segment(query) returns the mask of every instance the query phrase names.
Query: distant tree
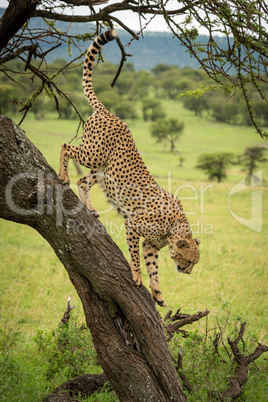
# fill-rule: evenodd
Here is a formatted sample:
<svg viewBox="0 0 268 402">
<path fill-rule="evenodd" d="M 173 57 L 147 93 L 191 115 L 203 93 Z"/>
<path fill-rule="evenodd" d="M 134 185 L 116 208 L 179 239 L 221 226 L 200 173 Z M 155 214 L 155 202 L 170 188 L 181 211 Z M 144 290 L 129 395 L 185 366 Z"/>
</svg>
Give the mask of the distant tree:
<svg viewBox="0 0 268 402">
<path fill-rule="evenodd" d="M 265 103 L 261 101 L 260 101 L 255 104 L 255 111 L 256 115 L 259 119 L 262 118 L 263 120 L 263 124 L 266 126 L 268 126 L 268 105 Z"/>
<path fill-rule="evenodd" d="M 112 89 L 108 87 L 106 90 L 98 94 L 98 97 L 107 109 L 114 113 L 116 105 L 121 102 L 119 95 L 114 90 L 114 94 L 112 90 Z"/>
<path fill-rule="evenodd" d="M 228 124 L 237 124 L 238 120 L 239 107 L 238 103 L 228 102 L 227 103 L 226 98 L 227 97 L 214 95 L 209 100 L 209 105 L 211 112 L 212 117 L 214 118 L 216 122 L 222 122 Z M 245 121 L 244 118 L 242 124 L 245 125 Z"/>
<path fill-rule="evenodd" d="M 183 167 L 183 164 L 185 160 L 185 157 L 181 156 L 179 158 L 180 165 L 178 166 Z"/>
<path fill-rule="evenodd" d="M 169 98 L 170 99 L 176 99 L 180 90 L 180 84 L 183 76 L 182 74 L 182 70 L 175 66 L 168 66 L 171 67 L 167 70 L 165 70 L 155 76 L 153 82 L 155 87 L 157 87 L 160 91 L 161 97 L 165 96 Z M 186 89 L 190 89 L 192 88 L 188 88 Z"/>
<path fill-rule="evenodd" d="M 5 102 L 6 99 L 11 99 L 12 93 L 12 83 L 5 84 L 1 83 L 0 90 L 0 100 L 1 98 L 0 107 L 0 112 L 1 114 L 5 114 L 9 112 L 15 112 L 16 108 L 15 106 L 14 108 L 14 103 L 10 102 Z"/>
<path fill-rule="evenodd" d="M 134 64 L 129 62 L 127 62 L 126 64 L 125 62 L 124 69 L 124 70 L 130 72 L 134 72 L 135 70 Z"/>
<path fill-rule="evenodd" d="M 182 79 L 178 80 L 176 84 L 176 88 L 177 88 L 179 92 L 182 91 L 187 91 L 191 89 L 194 89 L 196 85 L 196 83 L 191 79 L 183 76 Z M 181 71 L 183 71 L 182 69 Z"/>
<path fill-rule="evenodd" d="M 129 72 L 122 72 L 121 75 L 120 79 L 117 83 L 116 87 L 119 94 L 122 95 L 128 94 L 133 84 L 132 78 L 132 74 L 129 74 Z"/>
<path fill-rule="evenodd" d="M 113 108 L 116 115 L 123 120 L 129 119 L 133 119 L 137 118 L 137 113 L 134 105 L 133 102 L 129 101 L 123 101 L 116 103 Z"/>
<path fill-rule="evenodd" d="M 134 100 L 132 99 L 140 100 L 146 98 L 148 94 L 149 89 L 152 83 L 152 75 L 147 71 L 142 70 L 134 74 L 134 81 L 131 89 L 129 92 L 129 99 Z"/>
<path fill-rule="evenodd" d="M 151 69 L 151 72 L 156 75 L 158 75 L 164 72 L 169 71 L 175 68 L 179 68 L 176 66 L 162 63 L 158 63 L 155 67 Z"/>
<path fill-rule="evenodd" d="M 151 133 L 152 137 L 156 138 L 157 142 L 161 142 L 165 141 L 169 142 L 171 151 L 172 153 L 175 149 L 175 143 L 178 139 L 182 133 L 184 128 L 184 123 L 175 118 L 168 118 L 170 119 L 164 118 L 166 119 L 160 119 L 153 123 L 151 127 Z"/>
<path fill-rule="evenodd" d="M 161 104 L 161 101 L 157 99 L 153 98 L 144 98 L 142 102 L 142 110 L 144 122 L 150 120 L 155 121 L 165 117 L 165 113 Z"/>
<path fill-rule="evenodd" d="M 244 152 L 240 159 L 240 162 L 245 166 L 245 170 L 248 172 L 247 175 L 249 178 L 253 173 L 254 171 L 257 167 L 259 163 L 262 163 L 267 161 L 267 159 L 264 155 L 264 154 L 267 149 L 266 147 L 262 146 L 255 146 L 251 147 L 247 147 Z"/>
<path fill-rule="evenodd" d="M 195 166 L 199 169 L 203 170 L 208 176 L 209 180 L 212 180 L 216 178 L 218 182 L 220 182 L 227 177 L 226 170 L 228 166 L 232 163 L 233 159 L 233 155 L 230 153 L 215 153 L 211 154 L 201 154 L 198 159 L 197 166 Z"/>
<path fill-rule="evenodd" d="M 194 112 L 196 116 L 201 116 L 203 111 L 209 109 L 207 97 L 205 96 L 201 96 L 203 97 L 194 98 L 196 97 L 188 97 L 184 98 L 183 103 L 185 108 Z"/>
</svg>

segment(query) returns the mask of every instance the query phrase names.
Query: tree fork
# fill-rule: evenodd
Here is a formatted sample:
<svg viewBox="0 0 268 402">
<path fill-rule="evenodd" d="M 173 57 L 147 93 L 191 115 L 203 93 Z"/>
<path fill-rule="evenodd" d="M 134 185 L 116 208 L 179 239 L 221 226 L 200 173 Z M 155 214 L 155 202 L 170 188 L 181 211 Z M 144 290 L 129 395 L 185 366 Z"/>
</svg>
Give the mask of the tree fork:
<svg viewBox="0 0 268 402">
<path fill-rule="evenodd" d="M 107 233 L 103 225 L 83 205 L 70 188 L 63 186 L 54 170 L 50 167 L 40 152 L 29 140 L 21 129 L 7 117 L 0 116 L 0 217 L 31 226 L 47 240 L 66 269 L 83 305 L 87 324 L 90 329 L 99 360 L 113 388 L 121 400 L 144 401 L 187 401 L 185 397 L 170 355 L 155 305 L 148 290 L 144 287 L 138 289 L 133 284 L 129 266 L 122 253 Z M 125 337 L 124 325 L 131 328 L 133 343 Z"/>
</svg>

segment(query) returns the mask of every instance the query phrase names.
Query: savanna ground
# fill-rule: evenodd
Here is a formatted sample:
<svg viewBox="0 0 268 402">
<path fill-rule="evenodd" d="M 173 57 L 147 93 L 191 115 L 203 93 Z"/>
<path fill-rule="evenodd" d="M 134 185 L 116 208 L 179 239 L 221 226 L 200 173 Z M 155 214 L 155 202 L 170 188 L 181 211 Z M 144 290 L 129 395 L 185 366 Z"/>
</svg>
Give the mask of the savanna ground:
<svg viewBox="0 0 268 402">
<path fill-rule="evenodd" d="M 198 363 L 197 357 L 206 356 L 204 348 L 194 342 L 197 333 L 213 338 L 220 327 L 225 335 L 233 336 L 241 321 L 247 320 L 245 351 L 252 352 L 258 339 L 267 344 L 267 322 L 268 200 L 268 167 L 266 162 L 256 170 L 262 173 L 262 181 L 252 188 L 248 182 L 246 190 L 230 193 L 236 184 L 246 177 L 240 165 L 232 165 L 228 171 L 228 177 L 223 183 L 209 182 L 203 172 L 195 168 L 198 155 L 202 153 L 225 152 L 241 154 L 247 146 L 264 143 L 251 127 L 224 125 L 194 116 L 192 112 L 182 108 L 181 102 L 164 101 L 165 109 L 169 116 L 175 116 L 185 122 L 185 131 L 176 145 L 176 152 L 170 154 L 168 145 L 156 144 L 149 134 L 149 124 L 139 119 L 128 122 L 139 150 L 151 173 L 162 187 L 176 194 L 181 200 L 195 236 L 200 238 L 200 262 L 195 266 L 191 275 L 178 274 L 166 248 L 161 250 L 159 259 L 160 285 L 168 307 L 159 310 L 163 316 L 170 308 L 175 312 L 181 306 L 181 312 L 192 313 L 206 309 L 210 310 L 209 318 L 192 325 L 190 340 L 175 338 L 171 348 L 173 354 L 177 352 L 179 343 L 185 347 L 185 369 L 193 382 L 205 383 L 196 371 L 205 371 L 205 365 L 215 365 L 215 374 L 208 381 L 213 389 L 225 385 L 220 381 L 221 371 L 214 359 Z M 52 368 L 53 352 L 52 344 L 57 335 L 55 330 L 64 312 L 67 296 L 75 306 L 74 313 L 80 326 L 83 321 L 82 306 L 65 270 L 45 240 L 31 228 L 1 220 L 0 267 L 1 276 L 0 287 L 1 353 L 2 365 L 0 399 L 10 401 L 35 401 L 77 372 L 66 373 L 59 360 L 58 369 Z M 29 116 L 22 126 L 29 138 L 41 151 L 54 169 L 58 170 L 60 146 L 62 142 L 68 142 L 74 137 L 78 122 L 63 120 L 51 115 L 40 121 Z M 92 191 L 93 204 L 100 213 L 100 219 L 114 240 L 128 258 L 123 221 L 107 204 L 103 195 L 96 186 Z M 268 401 L 267 373 L 264 368 L 268 357 L 264 355 L 252 367 L 247 385 L 240 400 L 255 401 Z M 102 372 L 92 352 L 86 372 Z M 71 188 L 76 192 L 77 173 L 70 161 Z M 103 392 L 90 400 L 116 400 L 115 396 Z M 206 393 L 201 391 L 193 396 L 189 396 L 189 400 L 209 400 Z M 148 285 L 149 280 L 142 264 L 144 284 Z M 254 221 L 250 218 L 252 212 L 256 214 Z M 184 159 L 182 167 L 179 159 L 182 155 Z M 10 116 L 18 123 L 18 116 Z M 78 144 L 80 140 L 74 140 L 72 144 Z M 222 363 L 222 374 L 226 371 Z"/>
</svg>

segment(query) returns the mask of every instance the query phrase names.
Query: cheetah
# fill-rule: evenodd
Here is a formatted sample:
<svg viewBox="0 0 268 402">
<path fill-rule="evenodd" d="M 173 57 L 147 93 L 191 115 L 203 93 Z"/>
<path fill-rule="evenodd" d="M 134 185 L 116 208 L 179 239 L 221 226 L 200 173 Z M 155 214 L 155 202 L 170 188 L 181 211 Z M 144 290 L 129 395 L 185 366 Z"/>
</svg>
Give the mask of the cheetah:
<svg viewBox="0 0 268 402">
<path fill-rule="evenodd" d="M 93 89 L 92 78 L 92 73 L 94 61 L 102 46 L 117 38 L 117 31 L 112 29 L 97 36 L 89 47 L 85 58 L 83 72 L 83 85 L 85 96 L 95 112 L 86 120 L 81 145 L 75 146 L 65 143 L 61 146 L 60 158 L 59 177 L 62 183 L 66 184 L 70 182 L 68 174 L 68 159 L 73 159 L 83 166 L 88 167 L 91 171 L 77 182 L 79 194 L 82 201 L 97 218 L 99 213 L 92 207 L 89 191 L 93 185 L 98 184 L 105 194 L 108 201 L 124 219 L 126 232 L 126 239 L 130 255 L 130 266 L 134 283 L 138 287 L 142 286 L 142 278 L 140 264 L 139 241 L 140 237 L 145 238 L 142 244 L 145 263 L 150 280 L 150 286 L 153 299 L 161 306 L 166 306 L 160 290 L 158 271 L 158 251 L 168 244 L 171 258 L 175 261 L 177 271 L 189 274 L 199 259 L 199 239 L 193 239 L 191 231 L 180 201 L 176 197 L 162 189 L 150 174 L 137 149 L 130 130 L 126 123 L 107 110 L 97 97 Z"/>
</svg>

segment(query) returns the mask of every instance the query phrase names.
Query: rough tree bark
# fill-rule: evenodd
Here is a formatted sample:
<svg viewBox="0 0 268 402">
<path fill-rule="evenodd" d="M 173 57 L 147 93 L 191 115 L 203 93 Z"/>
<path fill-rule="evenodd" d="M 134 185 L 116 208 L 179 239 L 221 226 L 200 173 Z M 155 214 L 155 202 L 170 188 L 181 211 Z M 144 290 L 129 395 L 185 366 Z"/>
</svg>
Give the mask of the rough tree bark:
<svg viewBox="0 0 268 402">
<path fill-rule="evenodd" d="M 40 0 L 31 0 L 27 1 L 15 0 L 10 1 L 6 11 L 4 14 L 3 18 L 0 22 L 0 35 L 1 39 L 0 46 L 0 52 L 5 48 L 9 41 L 17 32 L 29 18 L 31 18 L 36 9 L 37 5 L 40 3 Z"/>
<path fill-rule="evenodd" d="M 82 204 L 74 193 L 67 187 L 62 185 L 55 172 L 48 164 L 40 152 L 29 140 L 21 129 L 8 118 L 0 115 L 0 217 L 31 226 L 47 240 L 66 269 L 73 284 L 83 304 L 87 324 L 91 331 L 99 361 L 113 388 L 122 401 L 185 401 L 186 399 L 171 358 L 155 305 L 148 290 L 144 287 L 138 289 L 133 284 L 129 266 L 122 253 L 109 236 L 103 226 Z M 131 328 L 132 338 L 126 337 L 125 325 Z"/>
</svg>

